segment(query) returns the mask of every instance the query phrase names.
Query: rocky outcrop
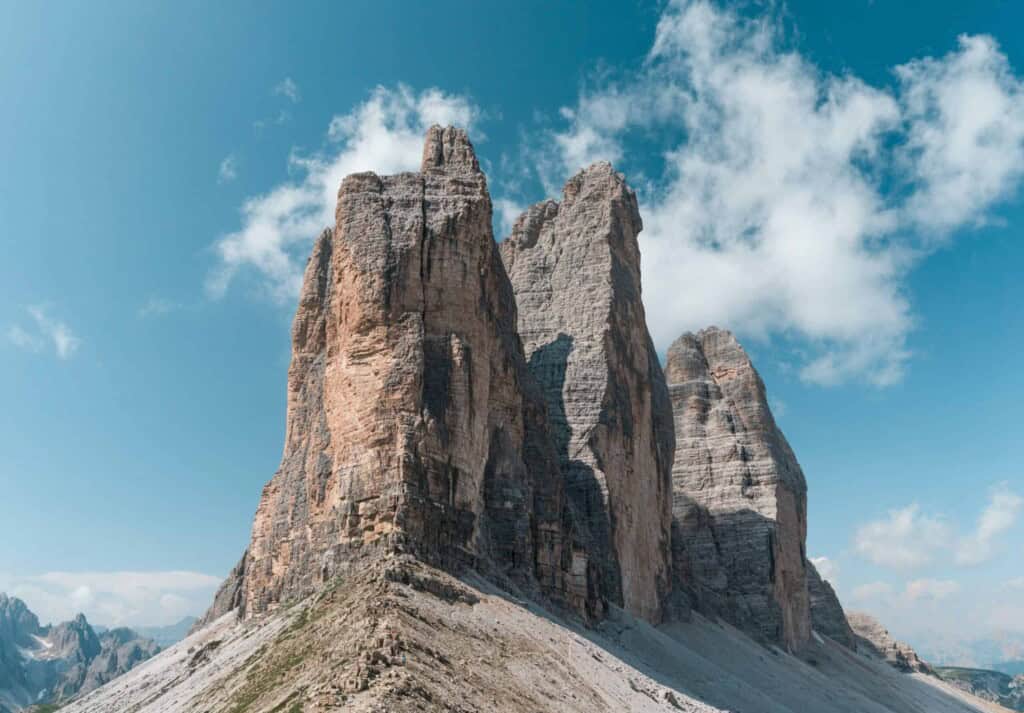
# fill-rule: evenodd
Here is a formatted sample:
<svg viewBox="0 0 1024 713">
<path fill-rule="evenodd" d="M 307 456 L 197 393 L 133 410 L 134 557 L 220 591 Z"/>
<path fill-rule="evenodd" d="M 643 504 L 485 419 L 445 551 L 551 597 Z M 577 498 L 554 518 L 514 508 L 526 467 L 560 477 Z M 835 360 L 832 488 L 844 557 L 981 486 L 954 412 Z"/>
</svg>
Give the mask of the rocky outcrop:
<svg viewBox="0 0 1024 713">
<path fill-rule="evenodd" d="M 979 698 L 999 705 L 1011 711 L 1024 711 L 1024 675 L 1012 676 L 1001 672 L 983 669 L 959 667 L 935 667 L 935 673 L 943 680 L 959 689 Z"/>
<path fill-rule="evenodd" d="M 870 615 L 862 612 L 849 612 L 846 618 L 857 638 L 858 650 L 879 657 L 898 670 L 905 673 L 922 673 L 934 675 L 934 669 L 920 658 L 914 649 L 905 643 L 895 640 L 879 621 Z"/>
<path fill-rule="evenodd" d="M 158 653 L 160 649 L 152 640 L 143 638 L 130 629 L 122 628 L 106 631 L 98 635 L 82 614 L 71 621 L 52 626 L 41 626 L 37 618 L 21 600 L 0 593 L 0 711 L 19 711 L 33 704 L 60 704 L 98 688 Z"/>
<path fill-rule="evenodd" d="M 675 415 L 676 449 L 672 477 L 673 503 L 673 561 L 676 586 L 689 594 L 696 608 L 718 615 L 761 639 L 779 643 L 794 652 L 807 642 L 811 631 L 806 555 L 806 483 L 798 462 L 770 412 L 763 383 L 741 346 L 730 332 L 711 327 L 696 334 L 684 334 L 668 350 L 665 372 Z"/>
<path fill-rule="evenodd" d="M 847 620 L 846 616 L 833 587 L 829 582 L 823 579 L 812 562 L 807 561 L 807 578 L 811 620 L 812 626 L 815 631 L 830 638 L 852 650 L 856 650 L 856 638 Z"/>
<path fill-rule="evenodd" d="M 634 193 L 608 163 L 597 163 L 576 175 L 565 186 L 561 203 L 550 199 L 531 207 L 516 221 L 511 236 L 501 243 L 501 255 L 514 289 L 519 312 L 518 327 L 530 368 L 545 392 L 551 425 L 572 505 L 589 532 L 591 550 L 611 598 L 634 614 L 658 622 L 669 587 L 670 495 L 674 437 L 672 413 L 664 378 L 647 326 L 641 296 L 640 257 L 637 238 L 642 226 Z"/>
<path fill-rule="evenodd" d="M 428 133 L 420 172 L 381 177 L 368 172 L 347 177 L 339 189 L 335 227 L 319 236 L 306 270 L 292 334 L 293 356 L 289 371 L 287 427 L 282 465 L 262 493 L 247 554 L 218 597 L 218 611 L 239 604 L 249 616 L 314 592 L 364 557 L 405 551 L 448 570 L 470 565 L 501 580 L 511 580 L 595 616 L 602 607 L 593 566 L 575 537 L 541 394 L 529 373 L 516 329 L 516 304 L 491 231 L 492 210 L 485 180 L 466 134 L 458 129 L 433 127 Z"/>
</svg>

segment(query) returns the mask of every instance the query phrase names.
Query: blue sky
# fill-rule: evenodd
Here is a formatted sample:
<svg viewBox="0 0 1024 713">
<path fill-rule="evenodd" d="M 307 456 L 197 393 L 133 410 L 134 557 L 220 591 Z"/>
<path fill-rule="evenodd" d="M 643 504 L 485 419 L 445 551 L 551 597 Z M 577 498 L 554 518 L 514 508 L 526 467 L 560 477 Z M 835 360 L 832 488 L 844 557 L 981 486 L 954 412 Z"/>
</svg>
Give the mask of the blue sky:
<svg viewBox="0 0 1024 713">
<path fill-rule="evenodd" d="M 1008 2 L 856 2 L 822 4 L 586 3 L 305 3 L 257 7 L 232 2 L 0 4 L 0 153 L 7 169 L 0 174 L 0 387 L 7 407 L 0 412 L 0 587 L 22 594 L 46 619 L 81 609 L 101 623 L 162 623 L 199 609 L 244 548 L 260 489 L 280 459 L 294 281 L 341 176 L 352 170 L 394 171 L 417 166 L 421 129 L 433 119 L 469 124 L 490 179 L 499 230 L 519 208 L 556 192 L 588 160 L 611 158 L 641 193 L 646 308 L 660 349 L 682 331 L 713 322 L 735 329 L 754 357 L 810 484 L 809 554 L 823 558 L 847 606 L 877 611 L 899 635 L 923 638 L 933 629 L 959 636 L 971 628 L 1024 631 L 1021 443 L 1023 244 L 1024 94 L 1023 8 Z"/>
</svg>

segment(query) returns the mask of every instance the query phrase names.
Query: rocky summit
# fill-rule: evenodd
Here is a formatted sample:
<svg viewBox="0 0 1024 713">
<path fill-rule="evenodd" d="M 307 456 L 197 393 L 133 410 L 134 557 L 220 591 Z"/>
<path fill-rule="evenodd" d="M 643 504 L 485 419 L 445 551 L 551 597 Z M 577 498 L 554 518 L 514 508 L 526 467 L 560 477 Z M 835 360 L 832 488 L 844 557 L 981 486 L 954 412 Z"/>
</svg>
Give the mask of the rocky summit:
<svg viewBox="0 0 1024 713">
<path fill-rule="evenodd" d="M 565 186 L 561 203 L 549 199 L 530 208 L 515 222 L 511 236 L 501 243 L 501 254 L 513 286 L 519 313 L 518 328 L 530 367 L 546 396 L 550 427 L 559 455 L 562 473 L 575 512 L 589 533 L 591 555 L 598 566 L 609 598 L 632 613 L 657 622 L 670 585 L 671 468 L 675 445 L 672 413 L 663 373 L 647 328 L 641 296 L 640 257 L 637 236 L 642 227 L 635 194 L 608 163 L 597 163 L 572 178 Z"/>
<path fill-rule="evenodd" d="M 99 635 L 82 614 L 70 621 L 54 625 L 42 626 L 37 618 L 20 599 L 0 593 L 0 713 L 14 713 L 34 704 L 62 704 L 98 688 L 155 655 L 160 649 L 155 643 L 126 628 L 105 630 Z"/>
<path fill-rule="evenodd" d="M 453 711 L 570 712 L 966 713 L 996 709 L 920 667 L 892 667 L 888 646 L 850 625 L 835 592 L 806 558 L 807 485 L 796 458 L 771 415 L 763 381 L 732 333 L 714 328 L 683 336 L 670 347 L 663 371 L 647 328 L 641 293 L 640 218 L 635 194 L 610 164 L 596 163 L 568 180 L 560 198 L 529 207 L 500 247 L 494 241 L 488 184 L 465 131 L 434 126 L 427 134 L 420 171 L 387 177 L 365 172 L 346 177 L 338 190 L 335 224 L 317 237 L 306 269 L 292 332 L 284 453 L 279 469 L 263 490 L 247 550 L 188 639 L 67 707 L 67 713 L 284 713 Z"/>
<path fill-rule="evenodd" d="M 677 587 L 690 594 L 696 608 L 722 617 L 752 634 L 796 651 L 807 643 L 812 629 L 807 577 L 806 540 L 806 483 L 799 463 L 771 415 L 764 384 L 745 351 L 730 332 L 711 327 L 696 334 L 683 334 L 668 350 L 665 371 L 675 415 L 676 449 L 672 472 L 673 550 L 674 577 Z"/>
<path fill-rule="evenodd" d="M 319 237 L 307 267 L 293 329 L 293 357 L 289 372 L 287 426 L 282 466 L 262 493 L 248 552 L 227 582 L 207 620 L 237 605 L 248 617 L 308 595 L 365 557 L 406 551 L 445 568 L 471 567 L 544 594 L 587 615 L 601 606 L 592 565 L 573 524 L 542 396 L 529 372 L 517 331 L 516 301 L 492 235 L 492 209 L 485 179 L 464 130 L 434 127 L 427 135 L 420 172 L 383 177 L 368 172 L 347 177 L 339 189 L 335 227 Z"/>
</svg>

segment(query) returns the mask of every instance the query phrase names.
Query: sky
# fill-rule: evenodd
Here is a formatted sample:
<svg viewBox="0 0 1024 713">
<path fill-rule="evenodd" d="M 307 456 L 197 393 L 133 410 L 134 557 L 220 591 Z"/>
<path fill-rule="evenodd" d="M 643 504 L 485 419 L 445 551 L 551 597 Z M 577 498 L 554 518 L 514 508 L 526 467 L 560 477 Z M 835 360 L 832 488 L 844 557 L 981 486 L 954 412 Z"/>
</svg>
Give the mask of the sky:
<svg viewBox="0 0 1024 713">
<path fill-rule="evenodd" d="M 0 0 L 0 157 L 0 394 L 0 588 L 23 597 L 46 621 L 83 611 L 96 623 L 153 625 L 200 613 L 244 548 L 261 487 L 275 471 L 282 448 L 290 324 L 300 273 L 315 235 L 330 222 L 338 183 L 353 170 L 415 170 L 425 128 L 435 122 L 468 126 L 489 179 L 499 237 L 527 204 L 558 194 L 565 180 L 593 160 L 611 160 L 638 191 L 645 228 L 641 236 L 645 307 L 659 351 L 684 331 L 714 324 L 736 331 L 766 381 L 773 407 L 810 483 L 808 550 L 848 607 L 877 613 L 894 633 L 913 641 L 1024 632 L 1024 475 L 1021 464 L 1024 241 L 1024 37 L 1024 8 L 1013 2 L 666 2 L 374 3 L 106 2 L 19 3 Z"/>
</svg>

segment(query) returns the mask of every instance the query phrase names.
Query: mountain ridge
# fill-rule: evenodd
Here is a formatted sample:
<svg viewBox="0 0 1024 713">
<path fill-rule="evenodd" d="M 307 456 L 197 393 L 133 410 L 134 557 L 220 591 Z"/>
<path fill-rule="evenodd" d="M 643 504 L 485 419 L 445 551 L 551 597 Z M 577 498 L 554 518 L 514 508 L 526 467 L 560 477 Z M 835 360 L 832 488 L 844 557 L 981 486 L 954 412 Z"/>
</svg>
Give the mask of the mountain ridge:
<svg viewBox="0 0 1024 713">
<path fill-rule="evenodd" d="M 362 173 L 346 177 L 339 188 L 335 225 L 319 234 L 307 265 L 293 327 L 285 449 L 279 469 L 263 490 L 247 550 L 188 639 L 73 706 L 68 711 L 367 711 L 762 710 L 766 713 L 962 713 L 997 709 L 914 665 L 909 651 L 855 635 L 837 597 L 806 557 L 807 480 L 769 408 L 764 383 L 734 335 L 717 327 L 681 336 L 661 368 L 644 321 L 637 236 L 642 226 L 634 192 L 609 164 L 594 164 L 568 180 L 560 202 L 546 201 L 527 209 L 501 247 L 494 243 L 488 186 L 465 130 L 435 126 L 427 131 L 420 172 L 390 176 Z"/>
</svg>

